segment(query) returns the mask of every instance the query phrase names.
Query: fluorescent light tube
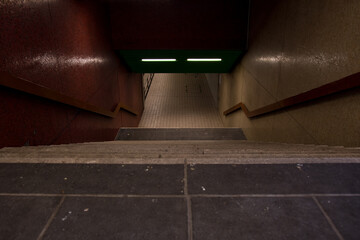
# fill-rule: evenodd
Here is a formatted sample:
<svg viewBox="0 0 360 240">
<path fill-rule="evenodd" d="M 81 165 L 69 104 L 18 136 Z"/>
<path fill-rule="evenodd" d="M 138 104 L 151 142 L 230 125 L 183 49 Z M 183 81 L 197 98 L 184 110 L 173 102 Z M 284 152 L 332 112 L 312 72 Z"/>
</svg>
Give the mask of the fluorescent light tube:
<svg viewBox="0 0 360 240">
<path fill-rule="evenodd" d="M 141 59 L 142 62 L 174 62 L 177 60 L 175 59 Z"/>
<path fill-rule="evenodd" d="M 222 59 L 220 58 L 188 58 L 187 61 L 222 61 Z"/>
</svg>

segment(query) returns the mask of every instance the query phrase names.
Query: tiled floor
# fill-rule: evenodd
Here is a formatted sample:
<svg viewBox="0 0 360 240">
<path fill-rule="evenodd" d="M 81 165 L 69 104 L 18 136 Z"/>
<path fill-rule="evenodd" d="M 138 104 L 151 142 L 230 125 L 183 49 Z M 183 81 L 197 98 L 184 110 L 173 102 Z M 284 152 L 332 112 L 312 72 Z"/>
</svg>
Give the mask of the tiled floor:
<svg viewBox="0 0 360 240">
<path fill-rule="evenodd" d="M 145 103 L 145 108 L 139 127 L 148 128 L 216 128 L 223 127 L 223 123 L 215 105 L 215 103 L 208 85 L 204 74 L 155 74 L 152 84 Z"/>
<path fill-rule="evenodd" d="M 195 239 L 344 239 L 360 239 L 360 189 L 359 164 L 323 164 L 304 164 L 300 166 L 296 164 L 211 165 L 199 164 L 152 165 L 48 164 L 0 164 L 0 239 Z"/>
</svg>

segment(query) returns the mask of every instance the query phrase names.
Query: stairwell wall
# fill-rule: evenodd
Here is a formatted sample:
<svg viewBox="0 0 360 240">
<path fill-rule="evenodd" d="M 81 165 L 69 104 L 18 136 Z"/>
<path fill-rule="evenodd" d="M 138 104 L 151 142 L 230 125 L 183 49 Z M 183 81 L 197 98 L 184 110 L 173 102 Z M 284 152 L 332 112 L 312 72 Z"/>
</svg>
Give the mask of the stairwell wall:
<svg viewBox="0 0 360 240">
<path fill-rule="evenodd" d="M 337 80 L 360 71 L 359 57 L 360 53 L 360 34 L 359 30 L 360 22 L 359 14 L 360 10 L 360 2 L 356 0 L 343 1 L 331 0 L 278 0 L 274 1 L 258 0 L 252 0 L 251 4 L 248 47 L 248 51 L 244 57 L 231 73 L 223 74 L 219 92 L 220 97 L 219 108 L 225 127 L 242 127 L 248 140 L 263 141 L 273 141 L 295 143 L 309 143 L 351 146 L 360 146 L 360 92 L 359 88 L 287 109 L 249 120 L 241 110 L 226 117 L 221 112 L 240 102 L 245 103 L 250 111 Z"/>
<path fill-rule="evenodd" d="M 141 75 L 128 72 L 116 56 L 111 45 L 111 35 L 107 10 L 103 5 L 94 1 L 29 0 L 29 1 L 14 0 L 0 2 L 0 71 L 6 71 L 16 76 L 50 88 L 71 97 L 112 111 L 119 102 L 142 112 L 143 107 L 141 85 Z M 114 119 L 109 118 L 13 90 L 0 86 L 0 147 L 9 146 L 56 144 L 80 142 L 113 140 L 121 126 L 137 126 L 142 115 L 135 117 L 123 111 Z"/>
</svg>

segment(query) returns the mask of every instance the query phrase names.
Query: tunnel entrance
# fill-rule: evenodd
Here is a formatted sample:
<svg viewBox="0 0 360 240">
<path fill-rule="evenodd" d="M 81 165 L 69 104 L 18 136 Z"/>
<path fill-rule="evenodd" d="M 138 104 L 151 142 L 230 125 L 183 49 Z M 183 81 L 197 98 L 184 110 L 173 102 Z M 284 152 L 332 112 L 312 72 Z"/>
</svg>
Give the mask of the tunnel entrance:
<svg viewBox="0 0 360 240">
<path fill-rule="evenodd" d="M 143 115 L 139 125 L 140 128 L 223 128 L 223 124 L 217 106 L 217 97 L 219 74 L 187 73 L 170 74 L 166 73 L 156 73 L 153 77 L 150 89 L 148 84 L 149 75 L 145 73 L 146 82 L 144 88 L 144 93 L 146 93 L 145 106 Z"/>
</svg>

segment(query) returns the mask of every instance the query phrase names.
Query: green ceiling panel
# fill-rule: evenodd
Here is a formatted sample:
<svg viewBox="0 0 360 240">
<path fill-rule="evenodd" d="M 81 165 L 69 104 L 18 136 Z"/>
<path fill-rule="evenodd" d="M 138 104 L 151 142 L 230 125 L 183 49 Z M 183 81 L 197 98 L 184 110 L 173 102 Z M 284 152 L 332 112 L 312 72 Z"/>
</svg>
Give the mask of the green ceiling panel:
<svg viewBox="0 0 360 240">
<path fill-rule="evenodd" d="M 117 53 L 132 72 L 141 73 L 223 73 L 230 72 L 243 55 L 243 51 L 239 50 L 116 50 Z M 186 58 L 221 58 L 222 62 L 188 62 Z M 141 59 L 161 59 L 168 58 L 177 59 L 177 62 L 142 62 Z"/>
</svg>

